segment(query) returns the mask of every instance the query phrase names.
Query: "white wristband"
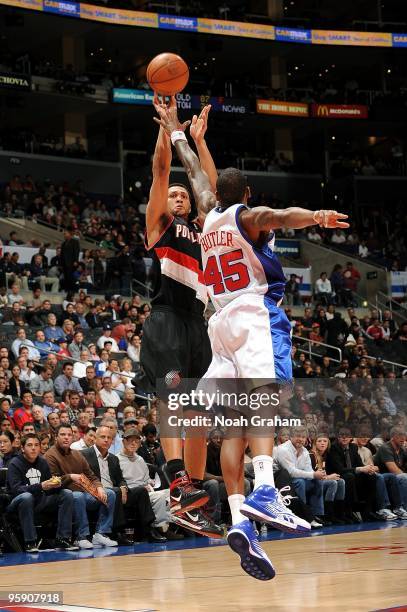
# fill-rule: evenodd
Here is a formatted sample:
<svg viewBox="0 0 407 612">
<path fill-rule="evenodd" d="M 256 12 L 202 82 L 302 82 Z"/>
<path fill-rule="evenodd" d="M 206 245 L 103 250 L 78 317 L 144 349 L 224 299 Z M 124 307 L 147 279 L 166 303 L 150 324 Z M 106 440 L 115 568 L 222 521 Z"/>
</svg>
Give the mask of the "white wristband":
<svg viewBox="0 0 407 612">
<path fill-rule="evenodd" d="M 176 130 L 172 132 L 170 136 L 172 144 L 175 145 L 176 142 L 181 140 L 186 141 L 187 141 L 187 139 L 184 132 L 180 130 Z"/>
</svg>

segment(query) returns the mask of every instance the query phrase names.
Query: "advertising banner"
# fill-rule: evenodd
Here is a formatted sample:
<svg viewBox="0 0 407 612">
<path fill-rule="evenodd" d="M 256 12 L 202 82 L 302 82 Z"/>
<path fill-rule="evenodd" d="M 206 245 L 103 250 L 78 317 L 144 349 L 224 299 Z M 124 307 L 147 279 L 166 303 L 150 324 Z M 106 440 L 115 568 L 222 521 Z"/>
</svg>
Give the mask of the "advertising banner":
<svg viewBox="0 0 407 612">
<path fill-rule="evenodd" d="M 183 92 L 176 95 L 178 108 L 185 110 L 200 110 L 207 104 L 211 104 L 214 111 L 235 114 L 245 114 L 249 112 L 249 102 L 245 100 L 231 98 L 191 95 Z M 120 88 L 114 88 L 112 91 L 112 103 L 118 103 L 140 105 L 151 105 L 153 98 L 153 92 L 150 90 L 144 90 Z"/>
<path fill-rule="evenodd" d="M 296 258 L 300 256 L 300 241 L 296 240 L 286 239 L 281 239 L 277 238 L 275 244 L 274 251 L 280 255 L 286 255 L 290 257 Z"/>
<path fill-rule="evenodd" d="M 392 36 L 390 33 L 368 32 L 339 31 L 319 30 L 312 30 L 312 43 L 315 44 L 340 45 L 359 46 L 392 47 Z"/>
<path fill-rule="evenodd" d="M 401 271 L 397 272 L 391 272 L 391 297 L 395 299 L 399 299 L 404 298 L 407 294 L 407 271 Z"/>
<path fill-rule="evenodd" d="M 125 25 L 139 27 L 158 28 L 158 14 L 138 11 L 117 9 L 113 8 L 104 8 L 104 7 L 80 3 L 80 16 L 85 19 L 109 23 L 119 25 Z"/>
<path fill-rule="evenodd" d="M 307 103 L 291 102 L 268 100 L 257 100 L 256 105 L 257 113 L 263 114 L 304 117 L 308 117 L 309 113 L 309 107 Z"/>
<path fill-rule="evenodd" d="M 43 0 L 43 11 L 53 13 L 60 15 L 80 18 L 80 4 L 69 0 Z"/>
<path fill-rule="evenodd" d="M 313 117 L 332 119 L 368 119 L 368 107 L 363 105 L 349 105 L 327 104 L 311 104 L 311 113 Z"/>
<path fill-rule="evenodd" d="M 198 21 L 196 17 L 184 17 L 172 15 L 160 14 L 158 16 L 158 27 L 161 29 L 168 29 L 173 30 L 194 32 L 197 31 L 198 25 Z"/>
<path fill-rule="evenodd" d="M 275 40 L 285 42 L 293 42 L 300 43 L 311 44 L 312 40 L 312 34 L 311 30 L 302 29 L 296 28 L 281 28 L 275 27 Z"/>
<path fill-rule="evenodd" d="M 120 103 L 140 105 L 148 105 L 152 103 L 153 99 L 153 91 L 144 90 L 115 88 L 112 91 L 112 101 L 115 103 Z"/>
<path fill-rule="evenodd" d="M 0 72 L 0 88 L 3 89 L 3 88 L 14 89 L 22 91 L 22 90 L 31 91 L 31 79 L 30 75 L 14 73 Z"/>
<path fill-rule="evenodd" d="M 209 34 L 216 34 L 243 37 L 253 38 L 265 40 L 275 40 L 275 30 L 274 26 L 222 20 L 218 20 L 205 18 L 198 18 L 198 32 Z"/>
<path fill-rule="evenodd" d="M 392 41 L 393 47 L 407 47 L 407 34 L 403 33 L 405 34 L 392 34 Z"/>
</svg>

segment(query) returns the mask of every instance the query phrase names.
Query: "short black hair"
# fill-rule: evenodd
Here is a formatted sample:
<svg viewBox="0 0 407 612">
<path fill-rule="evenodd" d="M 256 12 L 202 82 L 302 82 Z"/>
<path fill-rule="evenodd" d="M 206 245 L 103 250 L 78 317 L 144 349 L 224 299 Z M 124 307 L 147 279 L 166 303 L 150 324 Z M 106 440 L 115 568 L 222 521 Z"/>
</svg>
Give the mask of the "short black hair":
<svg viewBox="0 0 407 612">
<path fill-rule="evenodd" d="M 157 430 L 154 424 L 152 423 L 148 423 L 142 428 L 142 432 L 144 436 L 147 436 L 149 434 L 157 435 Z"/>
<path fill-rule="evenodd" d="M 241 203 L 244 197 L 247 187 L 247 182 L 246 178 L 242 172 L 236 168 L 230 167 L 222 171 L 217 179 L 216 188 L 221 206 L 224 208 L 236 204 Z"/>
</svg>

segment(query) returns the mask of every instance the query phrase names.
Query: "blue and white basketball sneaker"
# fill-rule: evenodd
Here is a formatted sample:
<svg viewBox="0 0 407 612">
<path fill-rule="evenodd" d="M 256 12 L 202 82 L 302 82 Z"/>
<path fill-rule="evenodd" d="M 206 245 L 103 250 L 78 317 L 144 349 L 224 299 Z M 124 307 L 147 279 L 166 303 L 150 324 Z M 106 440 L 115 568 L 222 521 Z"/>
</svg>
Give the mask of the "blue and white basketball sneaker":
<svg viewBox="0 0 407 612">
<path fill-rule="evenodd" d="M 248 518 L 257 521 L 264 522 L 282 531 L 290 533 L 305 533 L 311 531 L 311 525 L 306 521 L 296 516 L 288 506 L 292 497 L 287 494 L 284 498 L 277 489 L 268 485 L 259 485 L 245 500 L 240 510 L 241 513 Z M 285 486 L 282 491 L 290 488 Z"/>
<path fill-rule="evenodd" d="M 249 520 L 245 520 L 233 526 L 232 526 L 227 535 L 227 541 L 232 550 L 240 556 L 242 569 L 248 574 L 256 579 L 265 581 L 274 578 L 275 572 L 273 565 L 259 544 L 257 537 L 257 533 Z"/>
</svg>

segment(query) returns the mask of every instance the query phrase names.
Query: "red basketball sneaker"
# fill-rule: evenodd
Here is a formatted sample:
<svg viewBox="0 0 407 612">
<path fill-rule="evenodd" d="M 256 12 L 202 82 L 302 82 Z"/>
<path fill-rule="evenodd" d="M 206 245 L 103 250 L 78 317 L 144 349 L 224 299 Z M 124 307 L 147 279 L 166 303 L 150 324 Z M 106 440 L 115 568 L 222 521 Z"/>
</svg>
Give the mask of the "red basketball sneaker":
<svg viewBox="0 0 407 612">
<path fill-rule="evenodd" d="M 203 490 L 196 489 L 185 471 L 181 471 L 176 474 L 177 478 L 170 484 L 170 512 L 173 514 L 180 514 L 201 506 L 208 502 L 209 496 L 207 492 Z"/>
</svg>

